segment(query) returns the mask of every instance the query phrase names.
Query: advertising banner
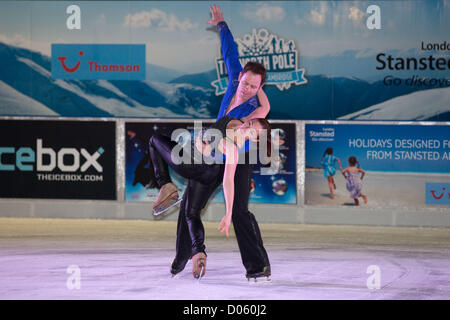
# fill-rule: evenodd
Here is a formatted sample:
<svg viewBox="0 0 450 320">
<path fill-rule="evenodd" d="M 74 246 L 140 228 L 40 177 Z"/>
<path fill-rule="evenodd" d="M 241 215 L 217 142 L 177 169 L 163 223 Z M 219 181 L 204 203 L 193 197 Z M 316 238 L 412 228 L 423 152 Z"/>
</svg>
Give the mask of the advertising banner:
<svg viewBox="0 0 450 320">
<path fill-rule="evenodd" d="M 401 125 L 367 124 L 305 124 L 306 160 L 305 203 L 309 205 L 354 205 L 357 198 L 360 205 L 372 207 L 423 207 L 427 205 L 448 205 L 449 201 L 447 189 L 450 178 L 450 125 Z M 346 170 L 345 177 L 339 169 Z"/>
<path fill-rule="evenodd" d="M 0 115 L 99 117 L 136 117 L 204 119 L 215 118 L 229 80 L 221 44 L 221 36 L 217 27 L 205 23 L 210 17 L 209 3 L 201 1 L 84 1 L 75 4 L 62 1 L 5 1 L 0 1 Z M 270 119 L 308 120 L 407 120 L 450 121 L 450 43 L 448 38 L 450 6 L 446 0 L 393 0 L 380 2 L 366 1 L 217 1 L 233 37 L 239 61 L 242 66 L 251 60 L 263 64 L 267 71 L 265 91 L 271 103 Z"/>
<path fill-rule="evenodd" d="M 117 80 L 145 80 L 145 45 L 123 45 L 117 44 L 113 45 L 89 44 L 52 44 L 52 66 L 51 73 L 53 79 L 71 79 L 90 80 L 94 79 Z M 65 60 L 73 61 L 73 66 L 68 66 Z"/>
<path fill-rule="evenodd" d="M 295 124 L 271 122 L 272 136 L 280 137 L 271 143 L 277 143 L 280 155 L 276 157 L 276 166 L 255 164 L 253 168 L 250 199 L 250 203 L 276 203 L 293 204 L 297 203 L 296 180 L 296 153 Z M 148 142 L 151 136 L 155 133 L 171 136 L 174 131 L 181 128 L 193 132 L 195 128 L 194 122 L 161 122 L 157 123 L 127 122 L 126 127 L 126 197 L 126 201 L 144 201 L 153 202 L 159 192 L 151 165 L 148 152 Z M 170 169 L 171 179 L 178 186 L 180 196 L 184 190 L 187 180 Z M 222 186 L 219 186 L 211 198 L 211 202 L 224 202 Z M 178 136 L 176 142 L 181 143 L 187 140 L 189 144 L 192 136 L 188 133 L 188 137 Z M 205 128 L 214 122 L 206 121 L 200 124 Z"/>
<path fill-rule="evenodd" d="M 86 121 L 2 120 L 0 124 L 0 178 L 2 182 L 0 186 L 0 197 L 7 198 L 79 199 L 116 200 L 116 145 L 115 122 Z"/>
</svg>

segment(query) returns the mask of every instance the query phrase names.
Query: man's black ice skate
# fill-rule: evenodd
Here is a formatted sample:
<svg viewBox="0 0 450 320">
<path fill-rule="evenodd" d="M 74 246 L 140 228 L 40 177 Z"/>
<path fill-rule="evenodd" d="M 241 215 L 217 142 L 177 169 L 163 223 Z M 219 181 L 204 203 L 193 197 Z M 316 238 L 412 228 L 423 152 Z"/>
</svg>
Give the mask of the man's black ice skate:
<svg viewBox="0 0 450 320">
<path fill-rule="evenodd" d="M 172 263 L 170 272 L 171 272 L 172 277 L 174 277 L 178 274 L 183 271 L 185 267 L 189 260 L 190 259 L 183 260 L 179 260 L 175 258 Z"/>
<path fill-rule="evenodd" d="M 270 278 L 271 274 L 271 270 L 270 266 L 265 266 L 262 271 L 253 273 L 247 273 L 246 276 L 247 280 L 251 283 L 252 282 L 256 283 L 259 282 L 267 282 L 272 280 Z"/>
</svg>

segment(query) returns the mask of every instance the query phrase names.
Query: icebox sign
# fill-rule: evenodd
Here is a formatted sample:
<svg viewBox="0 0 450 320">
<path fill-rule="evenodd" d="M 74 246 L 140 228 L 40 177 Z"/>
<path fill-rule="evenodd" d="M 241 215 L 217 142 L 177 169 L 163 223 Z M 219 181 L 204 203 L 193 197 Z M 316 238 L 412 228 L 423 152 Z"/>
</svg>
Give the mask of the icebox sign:
<svg viewBox="0 0 450 320">
<path fill-rule="evenodd" d="M 116 200 L 116 165 L 115 122 L 85 121 L 56 121 L 4 120 L 0 122 L 0 178 L 2 182 L 0 186 L 0 197 L 13 198 L 79 199 Z"/>
</svg>

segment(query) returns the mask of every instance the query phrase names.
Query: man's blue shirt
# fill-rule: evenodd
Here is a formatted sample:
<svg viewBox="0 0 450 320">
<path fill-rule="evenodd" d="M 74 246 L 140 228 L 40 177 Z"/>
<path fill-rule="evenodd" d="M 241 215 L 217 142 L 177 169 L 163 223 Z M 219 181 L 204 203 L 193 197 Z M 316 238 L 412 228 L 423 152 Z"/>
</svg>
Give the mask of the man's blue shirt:
<svg viewBox="0 0 450 320">
<path fill-rule="evenodd" d="M 220 33 L 221 45 L 221 49 L 229 79 L 228 84 L 217 118 L 217 120 L 226 115 L 233 117 L 240 119 L 247 116 L 253 112 L 259 105 L 258 98 L 254 96 L 240 105 L 234 108 L 227 114 L 225 113 L 231 101 L 237 90 L 239 83 L 239 74 L 243 69 L 239 61 L 238 51 L 232 35 L 225 21 L 218 23 L 217 27 Z M 250 150 L 250 142 L 246 140 L 245 147 L 245 151 Z M 244 147 L 239 151 L 243 151 Z"/>
<path fill-rule="evenodd" d="M 240 73 L 243 69 L 239 61 L 238 51 L 232 35 L 225 21 L 218 23 L 217 27 L 220 32 L 221 45 L 221 49 L 229 79 L 227 89 L 223 98 L 217 118 L 217 120 L 223 117 L 231 101 L 237 90 L 239 83 L 238 78 Z M 256 95 L 242 104 L 232 109 L 227 115 L 233 117 L 240 119 L 247 116 L 253 112 L 259 105 Z"/>
</svg>

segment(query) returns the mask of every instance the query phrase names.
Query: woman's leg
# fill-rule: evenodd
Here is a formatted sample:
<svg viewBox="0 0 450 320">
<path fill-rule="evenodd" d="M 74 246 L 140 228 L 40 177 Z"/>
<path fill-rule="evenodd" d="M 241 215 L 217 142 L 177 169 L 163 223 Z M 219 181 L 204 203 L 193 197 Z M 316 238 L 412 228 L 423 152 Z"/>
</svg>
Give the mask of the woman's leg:
<svg viewBox="0 0 450 320">
<path fill-rule="evenodd" d="M 223 177 L 219 174 L 216 180 L 209 184 L 204 184 L 194 180 L 189 180 L 185 193 L 187 193 L 185 202 L 184 211 L 192 245 L 192 256 L 200 252 L 205 252 L 204 237 L 204 228 L 201 219 L 201 211 L 206 205 L 209 199 L 212 194 L 220 184 Z"/>
<path fill-rule="evenodd" d="M 149 153 L 155 177 L 160 190 L 152 206 L 154 212 L 161 212 L 175 203 L 178 199 L 178 187 L 173 183 L 171 181 L 168 168 L 168 163 L 172 164 L 172 160 L 171 153 L 176 143 L 167 137 L 156 134 L 150 138 L 149 145 Z"/>
<path fill-rule="evenodd" d="M 188 260 L 196 254 L 205 251 L 204 238 L 204 229 L 200 217 L 201 212 L 207 203 L 212 193 L 216 190 L 222 179 L 223 170 L 218 173 L 216 180 L 208 185 L 204 185 L 198 182 L 193 181 L 189 181 L 186 189 L 183 195 L 183 199 L 180 206 L 177 228 L 176 251 L 176 255 L 171 267 L 171 273 L 175 275 L 183 270 Z"/>
<path fill-rule="evenodd" d="M 154 171 L 156 180 L 160 188 L 164 185 L 171 182 L 171 179 L 169 173 L 168 164 L 173 162 L 171 158 L 171 153 L 176 144 L 176 142 L 172 140 L 168 137 L 156 134 L 150 138 L 149 143 L 149 154 L 152 161 Z"/>
<path fill-rule="evenodd" d="M 176 159 L 172 158 L 172 150 L 177 144 L 176 142 L 171 140 L 170 137 L 156 134 L 150 138 L 149 145 L 149 153 L 152 160 L 155 173 L 155 177 L 160 187 L 167 183 L 171 182 L 168 167 L 170 167 L 181 176 L 187 179 L 193 179 L 201 182 L 208 185 L 211 181 L 211 177 L 215 177 L 218 167 L 205 164 L 195 164 L 191 156 L 189 159 Z"/>
</svg>

